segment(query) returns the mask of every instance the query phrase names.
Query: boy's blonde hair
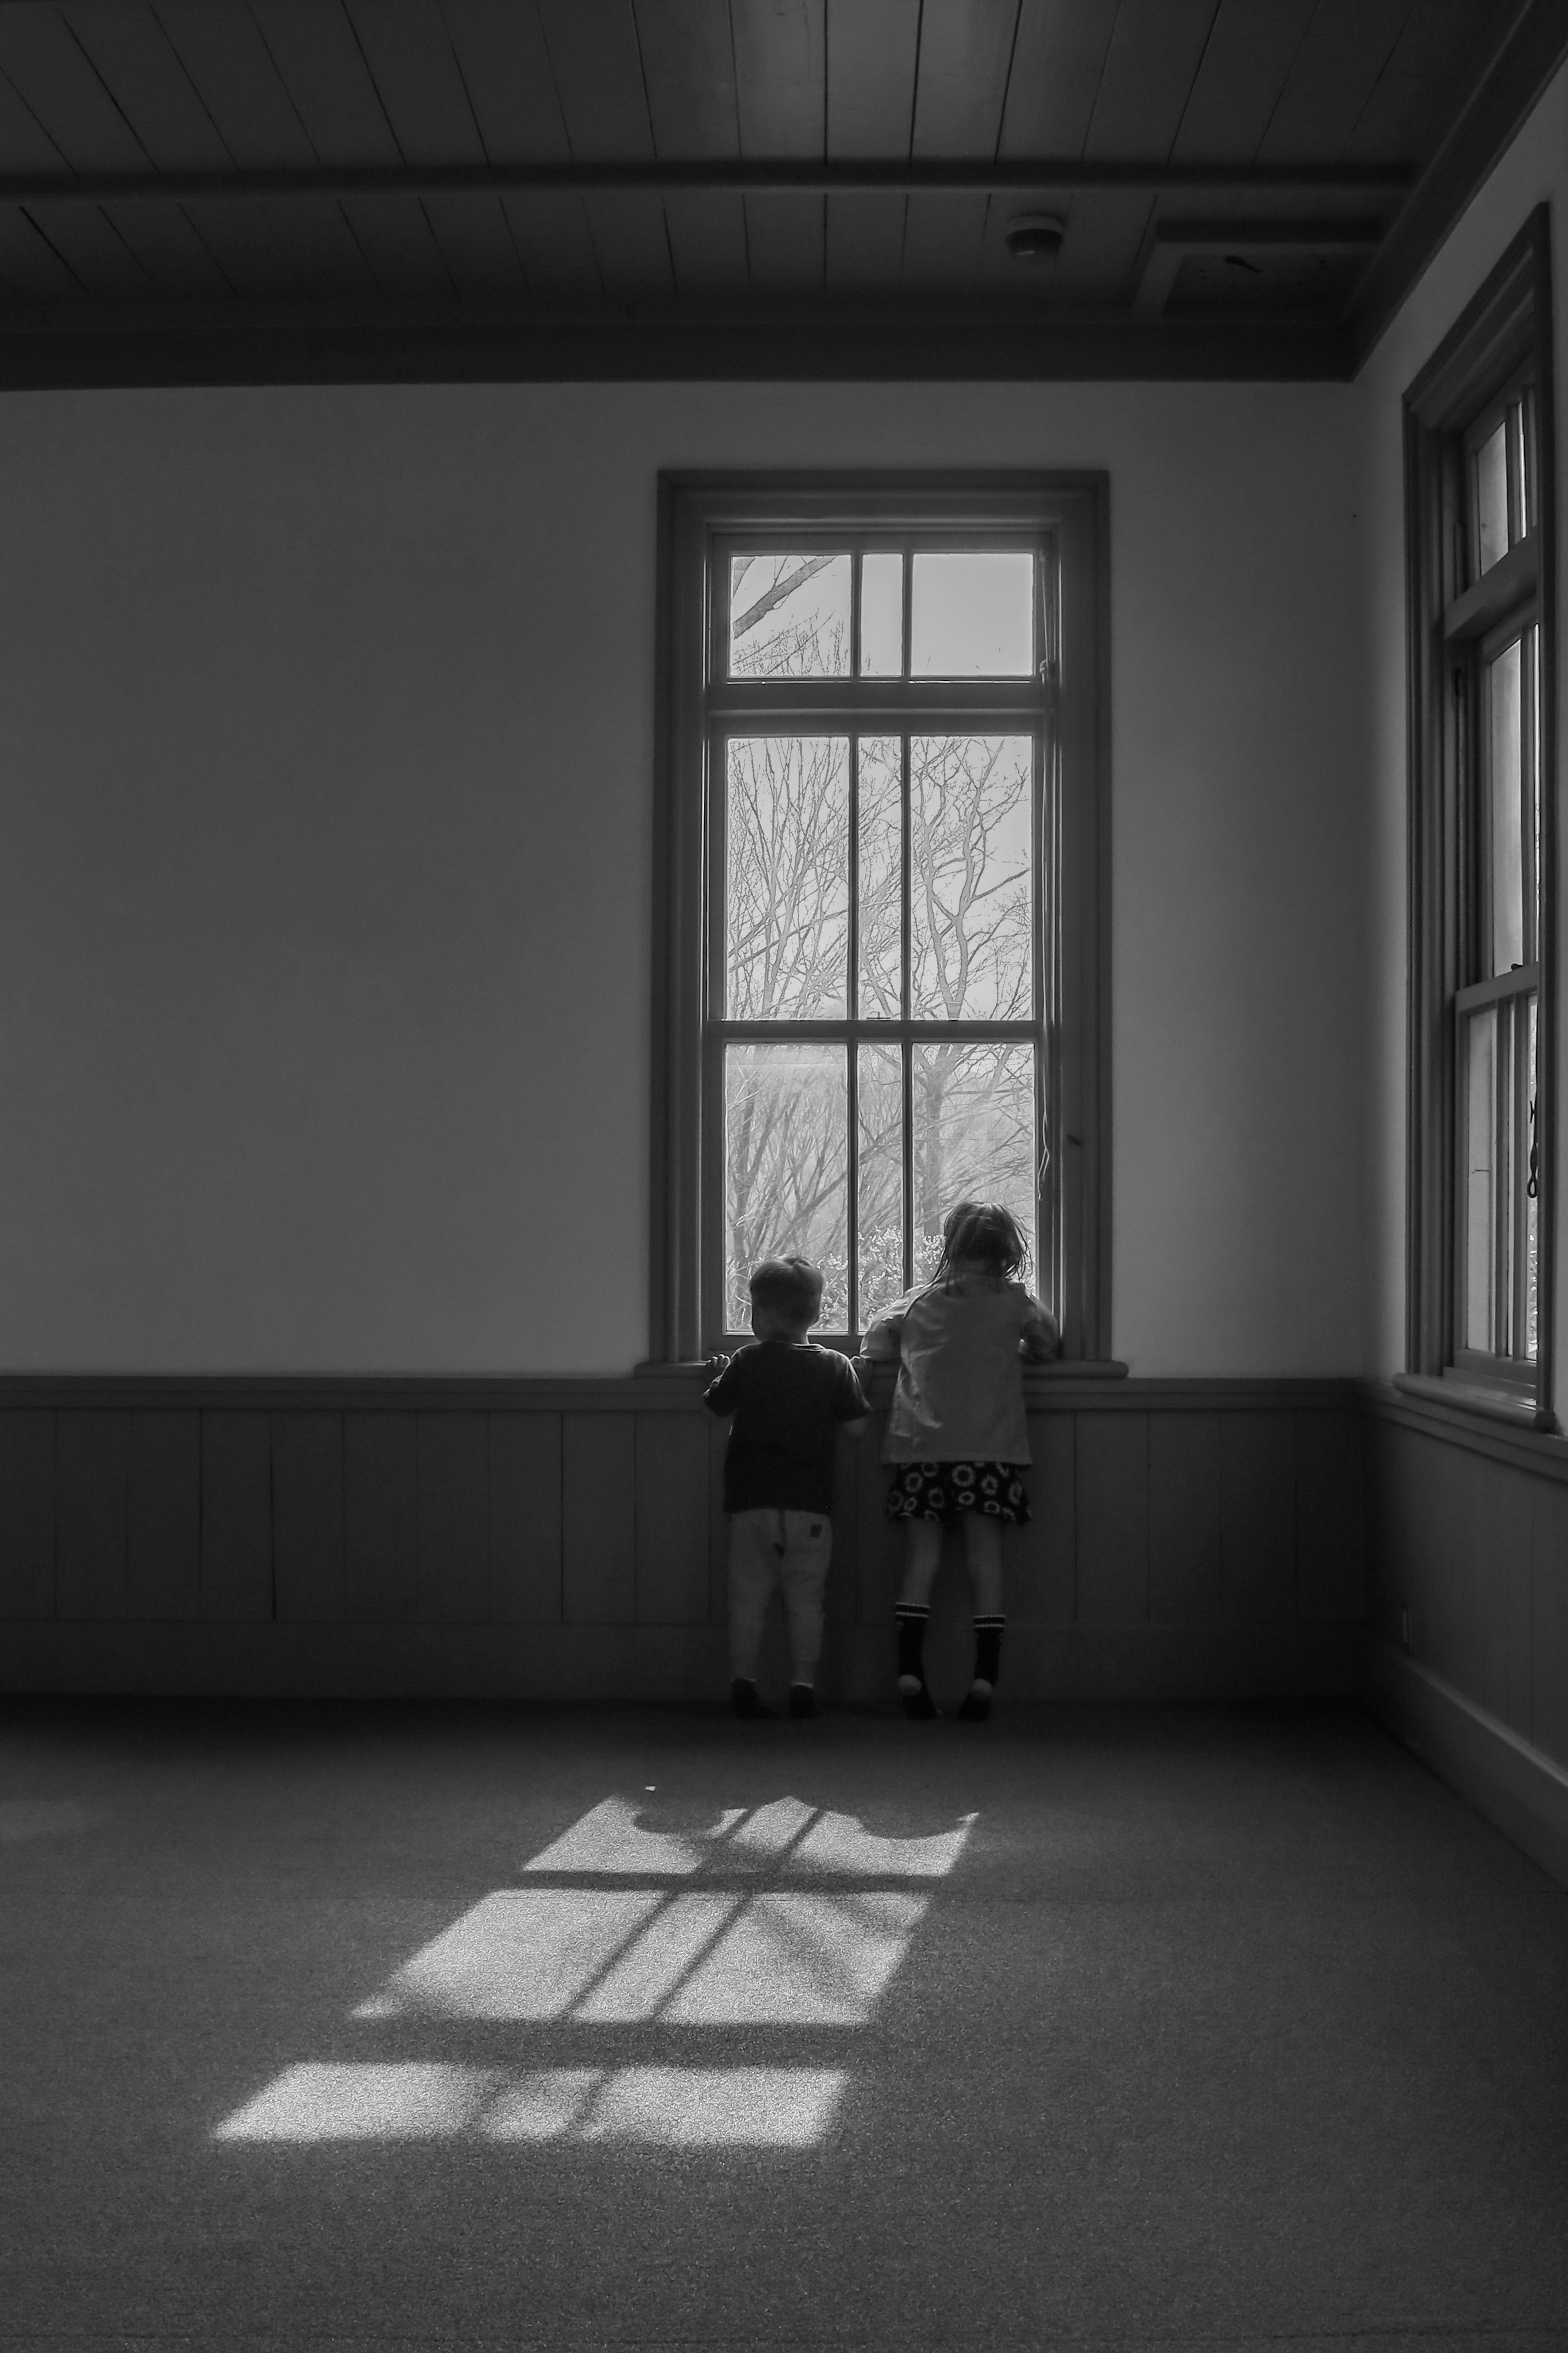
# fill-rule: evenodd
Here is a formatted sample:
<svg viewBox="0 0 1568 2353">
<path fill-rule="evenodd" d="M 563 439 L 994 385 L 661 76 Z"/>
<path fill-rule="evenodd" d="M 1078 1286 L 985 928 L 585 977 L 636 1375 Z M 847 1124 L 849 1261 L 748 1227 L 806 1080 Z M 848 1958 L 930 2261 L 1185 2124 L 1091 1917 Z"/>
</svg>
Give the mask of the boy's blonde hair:
<svg viewBox="0 0 1568 2353">
<path fill-rule="evenodd" d="M 942 1252 L 932 1282 L 944 1284 L 952 1282 L 960 1261 L 982 1265 L 997 1281 L 1017 1278 L 1027 1265 L 1029 1251 L 1024 1231 L 1010 1211 L 1001 1205 L 964 1200 L 954 1206 L 943 1219 Z"/>
</svg>

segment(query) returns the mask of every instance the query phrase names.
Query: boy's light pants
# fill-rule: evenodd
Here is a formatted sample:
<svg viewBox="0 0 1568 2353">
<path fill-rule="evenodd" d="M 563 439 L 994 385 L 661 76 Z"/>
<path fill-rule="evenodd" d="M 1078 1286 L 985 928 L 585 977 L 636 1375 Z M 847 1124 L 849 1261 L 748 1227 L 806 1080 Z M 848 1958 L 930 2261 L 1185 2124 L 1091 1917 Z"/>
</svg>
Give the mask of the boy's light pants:
<svg viewBox="0 0 1568 2353">
<path fill-rule="evenodd" d="M 760 1506 L 731 1514 L 729 1569 L 730 1652 L 732 1677 L 754 1680 L 761 1633 L 775 1582 L 782 1585 L 788 1628 L 794 1683 L 813 1683 L 822 1646 L 825 1584 L 832 1550 L 832 1522 L 823 1514 Z"/>
</svg>

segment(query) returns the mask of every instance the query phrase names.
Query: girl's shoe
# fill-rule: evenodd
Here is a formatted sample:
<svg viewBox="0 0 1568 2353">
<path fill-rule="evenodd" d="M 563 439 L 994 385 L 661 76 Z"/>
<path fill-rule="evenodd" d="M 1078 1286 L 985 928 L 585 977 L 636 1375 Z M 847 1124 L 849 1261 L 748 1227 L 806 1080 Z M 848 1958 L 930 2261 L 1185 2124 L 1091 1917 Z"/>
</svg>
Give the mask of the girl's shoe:
<svg viewBox="0 0 1568 2353">
<path fill-rule="evenodd" d="M 918 1679 L 908 1675 L 900 1675 L 899 1681 L 900 1698 L 906 1716 L 913 1720 L 930 1720 L 937 1717 L 940 1713 L 922 1678 Z"/>
<path fill-rule="evenodd" d="M 787 1714 L 792 1718 L 816 1718 L 819 1713 L 813 1686 L 807 1683 L 795 1683 L 791 1684 L 787 1704 Z"/>
<path fill-rule="evenodd" d="M 963 1721 L 979 1722 L 987 1720 L 991 1710 L 992 1693 L 990 1685 L 977 1681 L 973 1683 L 958 1710 L 959 1717 Z"/>
<path fill-rule="evenodd" d="M 762 1702 L 754 1681 L 743 1678 L 734 1678 L 731 1683 L 731 1702 L 734 1714 L 743 1719 L 759 1719 L 771 1717 L 774 1713 Z"/>
</svg>

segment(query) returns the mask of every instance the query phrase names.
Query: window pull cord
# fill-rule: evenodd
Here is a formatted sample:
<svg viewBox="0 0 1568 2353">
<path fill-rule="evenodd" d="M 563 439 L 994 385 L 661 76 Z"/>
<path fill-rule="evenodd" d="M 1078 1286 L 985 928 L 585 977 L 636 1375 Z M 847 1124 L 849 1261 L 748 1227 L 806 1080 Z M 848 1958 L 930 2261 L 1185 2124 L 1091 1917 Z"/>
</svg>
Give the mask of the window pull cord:
<svg viewBox="0 0 1568 2353">
<path fill-rule="evenodd" d="M 1529 1119 L 1531 1140 L 1528 1160 L 1528 1174 L 1526 1190 L 1527 1199 L 1538 1199 L 1539 1148 L 1536 1132 L 1536 1102 L 1532 1100 L 1530 1107 Z"/>
</svg>

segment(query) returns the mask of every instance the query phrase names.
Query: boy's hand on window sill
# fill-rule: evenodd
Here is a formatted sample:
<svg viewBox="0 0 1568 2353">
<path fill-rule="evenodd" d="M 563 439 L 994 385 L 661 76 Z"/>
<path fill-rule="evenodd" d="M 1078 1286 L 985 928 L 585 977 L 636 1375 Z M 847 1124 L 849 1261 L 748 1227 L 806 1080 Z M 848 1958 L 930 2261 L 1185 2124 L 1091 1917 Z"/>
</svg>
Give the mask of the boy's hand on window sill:
<svg viewBox="0 0 1568 2353">
<path fill-rule="evenodd" d="M 710 1382 L 721 1377 L 731 1361 L 729 1356 L 722 1353 L 715 1353 L 706 1359 L 703 1367 L 704 1376 Z"/>
</svg>

